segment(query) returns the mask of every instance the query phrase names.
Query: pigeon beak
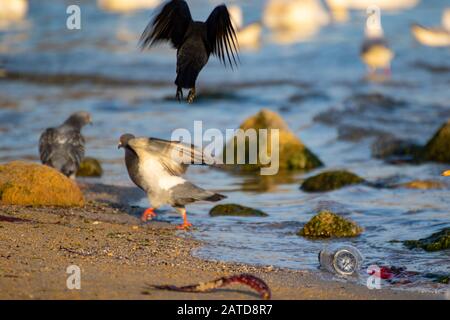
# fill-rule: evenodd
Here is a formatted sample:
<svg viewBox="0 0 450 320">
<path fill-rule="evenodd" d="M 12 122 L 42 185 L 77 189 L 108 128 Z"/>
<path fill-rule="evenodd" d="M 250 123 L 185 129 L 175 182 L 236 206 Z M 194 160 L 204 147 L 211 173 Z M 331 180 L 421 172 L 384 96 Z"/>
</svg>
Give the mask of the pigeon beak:
<svg viewBox="0 0 450 320">
<path fill-rule="evenodd" d="M 448 171 L 444 171 L 442 174 L 442 176 L 450 176 L 450 170 L 446 170 Z"/>
</svg>

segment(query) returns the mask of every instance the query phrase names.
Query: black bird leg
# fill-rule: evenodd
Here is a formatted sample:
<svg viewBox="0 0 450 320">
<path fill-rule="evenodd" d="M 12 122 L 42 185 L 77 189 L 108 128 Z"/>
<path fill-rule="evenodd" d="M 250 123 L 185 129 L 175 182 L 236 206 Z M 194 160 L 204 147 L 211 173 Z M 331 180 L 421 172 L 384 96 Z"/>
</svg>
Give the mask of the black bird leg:
<svg viewBox="0 0 450 320">
<path fill-rule="evenodd" d="M 196 90 L 194 86 L 189 92 L 187 99 L 187 102 L 190 104 L 192 104 L 195 98 L 196 92 Z"/>
<path fill-rule="evenodd" d="M 181 102 L 183 99 L 183 91 L 181 87 L 177 87 L 176 95 L 176 99 L 181 103 Z"/>
</svg>

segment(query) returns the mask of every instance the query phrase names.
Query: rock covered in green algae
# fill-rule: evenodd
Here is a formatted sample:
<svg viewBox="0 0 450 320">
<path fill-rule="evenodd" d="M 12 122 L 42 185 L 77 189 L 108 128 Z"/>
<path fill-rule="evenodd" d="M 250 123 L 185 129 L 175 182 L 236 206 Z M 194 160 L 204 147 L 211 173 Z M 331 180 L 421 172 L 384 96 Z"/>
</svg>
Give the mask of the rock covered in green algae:
<svg viewBox="0 0 450 320">
<path fill-rule="evenodd" d="M 436 251 L 448 249 L 450 248 L 450 228 L 444 228 L 444 229 L 431 235 L 429 237 L 417 240 L 407 240 L 403 242 L 406 247 L 410 249 L 418 248 L 422 248 L 426 251 Z"/>
<path fill-rule="evenodd" d="M 307 192 L 321 192 L 335 190 L 349 185 L 358 184 L 365 182 L 366 181 L 355 174 L 348 171 L 342 170 L 338 170 L 336 171 L 327 171 L 311 177 L 305 180 L 301 185 L 301 189 Z"/>
<path fill-rule="evenodd" d="M 84 198 L 77 184 L 53 168 L 39 164 L 21 161 L 15 161 L 0 166 L 0 204 L 7 205 L 40 206 L 84 206 Z"/>
<path fill-rule="evenodd" d="M 445 163 L 450 163 L 450 120 L 441 127 L 429 141 L 426 145 L 424 149 L 424 156 L 425 160 L 440 162 Z"/>
<path fill-rule="evenodd" d="M 347 237 L 353 237 L 357 236 L 362 233 L 363 229 L 354 222 L 346 219 L 336 214 L 326 210 L 322 211 L 315 216 L 298 231 L 298 235 L 306 237 L 314 238 Z"/>
<path fill-rule="evenodd" d="M 255 209 L 236 204 L 223 204 L 221 205 L 217 205 L 210 210 L 209 215 L 214 217 L 215 216 L 232 216 L 253 217 L 264 217 L 269 216 L 265 212 Z"/>
<path fill-rule="evenodd" d="M 240 126 L 241 130 L 255 129 L 257 133 L 256 140 L 251 142 L 259 146 L 260 138 L 259 129 L 268 129 L 267 146 L 267 153 L 270 158 L 272 148 L 271 143 L 271 133 L 270 129 L 279 129 L 279 170 L 284 171 L 313 169 L 323 165 L 320 159 L 307 148 L 295 134 L 291 131 L 286 123 L 278 113 L 263 108 L 261 111 L 245 120 Z M 249 143 L 246 138 L 245 147 L 245 164 L 241 165 L 233 165 L 225 166 L 225 168 L 234 169 L 244 172 L 251 172 L 260 170 L 260 168 L 270 166 L 261 163 L 259 156 L 256 164 L 249 164 Z M 225 163 L 227 149 L 234 150 L 234 163 L 237 164 L 237 137 L 234 138 L 224 149 L 223 155 Z M 233 147 L 230 143 L 234 143 Z"/>
<path fill-rule="evenodd" d="M 80 177 L 101 177 L 103 173 L 103 171 L 102 167 L 100 163 L 97 159 L 89 157 L 86 157 L 81 163 L 76 175 Z"/>
</svg>

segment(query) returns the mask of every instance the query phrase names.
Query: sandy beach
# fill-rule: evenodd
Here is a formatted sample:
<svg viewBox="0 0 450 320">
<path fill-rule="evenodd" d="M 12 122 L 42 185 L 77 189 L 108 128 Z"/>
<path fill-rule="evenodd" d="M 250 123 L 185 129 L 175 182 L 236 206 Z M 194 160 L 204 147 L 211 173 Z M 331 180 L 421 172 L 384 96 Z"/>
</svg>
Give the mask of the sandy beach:
<svg viewBox="0 0 450 320">
<path fill-rule="evenodd" d="M 85 207 L 68 209 L 54 208 L 28 208 L 12 206 L 0 206 L 0 299 L 231 299 L 259 299 L 258 295 L 245 286 L 235 285 L 207 293 L 183 293 L 155 290 L 147 286 L 156 284 L 187 285 L 238 273 L 250 273 L 264 279 L 272 289 L 272 299 L 439 299 L 443 296 L 384 289 L 380 290 L 369 290 L 362 286 L 342 282 L 324 281 L 314 272 L 291 270 L 207 261 L 196 258 L 191 255 L 192 250 L 202 244 L 190 238 L 189 233 L 177 231 L 174 225 L 160 222 L 150 222 L 142 224 L 136 216 L 138 208 L 132 208 L 120 202 L 123 197 L 139 196 L 136 189 L 97 185 L 85 185 L 83 189 L 89 202 Z M 66 270 L 71 264 L 81 267 L 81 290 L 69 290 L 66 285 L 67 275 Z"/>
</svg>

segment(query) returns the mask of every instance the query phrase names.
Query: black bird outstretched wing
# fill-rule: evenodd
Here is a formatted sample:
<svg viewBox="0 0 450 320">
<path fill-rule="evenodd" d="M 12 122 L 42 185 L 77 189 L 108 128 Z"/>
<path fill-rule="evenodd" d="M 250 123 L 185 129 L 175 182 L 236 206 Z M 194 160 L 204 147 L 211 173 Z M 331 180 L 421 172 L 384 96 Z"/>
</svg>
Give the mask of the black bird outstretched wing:
<svg viewBox="0 0 450 320">
<path fill-rule="evenodd" d="M 185 0 L 172 0 L 163 6 L 159 14 L 148 24 L 140 38 L 140 45 L 142 49 L 148 48 L 159 42 L 166 41 L 170 41 L 174 47 L 178 49 L 182 43 L 189 25 L 192 21 L 191 13 Z"/>
<path fill-rule="evenodd" d="M 237 66 L 236 57 L 237 59 L 238 43 L 235 31 L 232 24 L 226 5 L 220 5 L 214 9 L 206 21 L 207 27 L 207 33 L 208 43 L 212 54 L 217 55 L 224 65 L 227 65 L 227 59 L 230 66 L 233 67 L 233 64 Z"/>
</svg>

